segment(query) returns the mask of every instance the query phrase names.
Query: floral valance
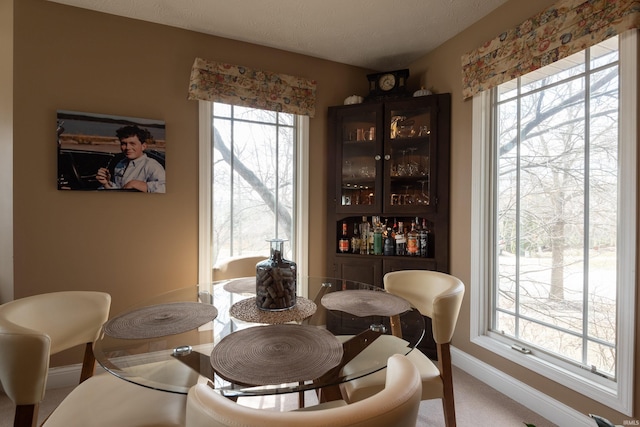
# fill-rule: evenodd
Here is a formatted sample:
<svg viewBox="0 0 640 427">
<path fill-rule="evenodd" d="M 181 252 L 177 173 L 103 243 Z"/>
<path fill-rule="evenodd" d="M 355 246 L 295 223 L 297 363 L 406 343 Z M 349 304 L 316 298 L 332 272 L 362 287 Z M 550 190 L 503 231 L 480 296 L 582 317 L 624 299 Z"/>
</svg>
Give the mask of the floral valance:
<svg viewBox="0 0 640 427">
<path fill-rule="evenodd" d="M 308 79 L 265 71 L 252 69 L 247 67 L 204 60 L 196 57 L 191 73 L 188 99 L 193 100 L 203 100 L 230 104 L 248 107 L 309 116 L 314 118 L 315 112 L 316 82 Z"/>
<path fill-rule="evenodd" d="M 640 0 L 561 0 L 554 5 L 525 21 L 517 27 L 503 33 L 462 57 L 463 79 L 463 97 L 466 98 L 571 55 L 627 30 L 640 27 Z"/>
</svg>

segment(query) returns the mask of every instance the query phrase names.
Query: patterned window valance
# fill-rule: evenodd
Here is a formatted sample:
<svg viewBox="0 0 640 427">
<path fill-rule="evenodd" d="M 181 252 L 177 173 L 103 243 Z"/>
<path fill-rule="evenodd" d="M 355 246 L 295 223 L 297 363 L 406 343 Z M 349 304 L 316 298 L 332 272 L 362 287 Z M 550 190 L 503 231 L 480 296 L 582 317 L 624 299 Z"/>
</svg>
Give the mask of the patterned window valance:
<svg viewBox="0 0 640 427">
<path fill-rule="evenodd" d="M 248 68 L 241 66 L 209 61 L 196 57 L 191 72 L 188 100 L 202 100 L 225 103 L 247 107 L 309 116 L 314 118 L 315 112 L 316 82 L 312 80 Z"/>
<path fill-rule="evenodd" d="M 505 32 L 462 57 L 463 77 L 463 95 L 465 99 L 483 91 L 559 60 L 627 30 L 640 27 L 640 0 L 562 0 L 547 9 L 527 20 L 515 28 Z"/>
</svg>

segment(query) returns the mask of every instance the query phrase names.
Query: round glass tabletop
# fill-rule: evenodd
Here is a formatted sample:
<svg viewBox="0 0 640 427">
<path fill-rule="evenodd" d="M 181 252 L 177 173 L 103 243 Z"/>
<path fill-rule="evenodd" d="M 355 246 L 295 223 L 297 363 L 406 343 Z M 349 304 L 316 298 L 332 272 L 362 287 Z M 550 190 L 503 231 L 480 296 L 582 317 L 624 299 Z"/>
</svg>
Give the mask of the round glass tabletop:
<svg viewBox="0 0 640 427">
<path fill-rule="evenodd" d="M 423 316 L 406 301 L 372 285 L 343 279 L 319 277 L 299 277 L 297 283 L 297 302 L 293 308 L 279 311 L 265 311 L 258 309 L 255 300 L 255 276 L 215 282 L 176 290 L 153 297 L 113 317 L 106 323 L 94 345 L 94 355 L 101 366 L 114 375 L 139 385 L 165 391 L 186 394 L 190 387 L 200 382 L 207 383 L 227 396 L 278 394 L 317 389 L 329 394 L 337 392 L 337 384 L 370 374 L 386 367 L 387 359 L 394 353 L 406 354 L 414 349 L 423 337 L 425 325 Z"/>
</svg>

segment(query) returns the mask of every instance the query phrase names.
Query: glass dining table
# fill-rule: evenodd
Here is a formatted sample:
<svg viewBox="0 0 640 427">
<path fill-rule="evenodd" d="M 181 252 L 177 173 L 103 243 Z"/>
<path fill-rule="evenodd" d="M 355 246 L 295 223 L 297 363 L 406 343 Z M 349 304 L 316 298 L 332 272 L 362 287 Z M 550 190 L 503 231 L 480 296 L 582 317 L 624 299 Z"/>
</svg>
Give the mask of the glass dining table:
<svg viewBox="0 0 640 427">
<path fill-rule="evenodd" d="M 387 358 L 396 353 L 407 354 L 418 345 L 424 334 L 425 324 L 423 316 L 405 300 L 372 285 L 343 279 L 320 277 L 297 277 L 297 301 L 294 307 L 280 311 L 265 311 L 257 308 L 255 294 L 256 277 L 248 277 L 210 283 L 179 289 L 153 297 L 113 317 L 104 325 L 93 347 L 96 360 L 105 370 L 122 379 L 142 386 L 169 392 L 186 394 L 194 384 L 204 382 L 229 397 L 281 394 L 317 390 L 320 401 L 340 399 L 339 384 L 370 374 L 386 367 Z"/>
</svg>

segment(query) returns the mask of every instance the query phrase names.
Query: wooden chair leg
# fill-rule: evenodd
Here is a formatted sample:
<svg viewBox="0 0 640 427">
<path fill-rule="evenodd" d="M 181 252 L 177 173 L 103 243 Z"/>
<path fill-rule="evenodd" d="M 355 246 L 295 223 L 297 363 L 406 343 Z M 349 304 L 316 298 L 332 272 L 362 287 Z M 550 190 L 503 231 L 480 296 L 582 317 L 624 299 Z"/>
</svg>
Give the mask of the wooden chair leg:
<svg viewBox="0 0 640 427">
<path fill-rule="evenodd" d="M 80 383 L 93 376 L 95 369 L 95 358 L 92 349 L 92 343 L 86 343 L 85 350 L 82 367 L 80 379 Z"/>
<path fill-rule="evenodd" d="M 16 409 L 14 421 L 14 427 L 37 427 L 37 417 L 39 406 L 38 404 L 33 404 L 31 405 L 16 405 Z"/>
<path fill-rule="evenodd" d="M 444 344 L 437 344 L 438 357 L 439 367 L 443 383 L 443 393 L 444 393 L 442 401 L 446 427 L 456 427 L 455 405 L 453 389 L 452 370 L 450 348 L 449 342 Z"/>
</svg>

